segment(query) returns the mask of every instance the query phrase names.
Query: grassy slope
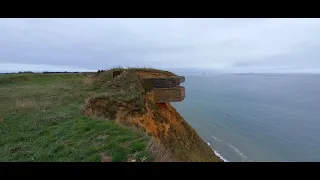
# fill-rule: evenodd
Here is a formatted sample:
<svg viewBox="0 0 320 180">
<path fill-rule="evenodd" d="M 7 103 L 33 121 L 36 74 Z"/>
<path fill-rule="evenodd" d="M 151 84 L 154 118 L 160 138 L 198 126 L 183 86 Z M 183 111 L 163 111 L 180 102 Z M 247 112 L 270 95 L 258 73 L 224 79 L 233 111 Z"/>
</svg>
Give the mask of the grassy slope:
<svg viewBox="0 0 320 180">
<path fill-rule="evenodd" d="M 92 119 L 81 114 L 81 106 L 84 102 L 85 97 L 95 93 L 95 88 L 88 88 L 83 82 L 85 76 L 81 74 L 24 74 L 22 75 L 4 75 L 0 76 L 0 161 L 100 161 L 109 157 L 114 161 L 127 161 L 127 159 L 133 157 L 138 160 L 147 157 L 147 161 L 151 160 L 150 155 L 145 151 L 148 140 L 148 138 L 143 134 L 118 125 L 111 121 Z"/>
<path fill-rule="evenodd" d="M 210 147 L 206 144 L 170 104 L 171 103 L 161 104 L 155 104 L 152 97 L 150 97 L 146 91 L 150 90 L 149 86 L 141 81 L 141 77 L 161 76 L 159 77 L 175 75 L 170 72 L 152 69 L 129 68 L 116 78 L 112 77 L 112 70 L 101 73 L 94 77 L 91 88 L 95 89 L 96 93 L 95 96 L 87 100 L 84 106 L 84 113 L 89 116 L 115 119 L 122 124 L 128 125 L 132 127 L 138 127 L 147 132 L 152 137 L 156 139 L 167 150 L 170 157 L 170 161 L 174 160 L 179 161 L 200 161 L 219 162 L 220 160 L 214 153 Z M 124 70 L 119 68 L 115 70 Z"/>
</svg>

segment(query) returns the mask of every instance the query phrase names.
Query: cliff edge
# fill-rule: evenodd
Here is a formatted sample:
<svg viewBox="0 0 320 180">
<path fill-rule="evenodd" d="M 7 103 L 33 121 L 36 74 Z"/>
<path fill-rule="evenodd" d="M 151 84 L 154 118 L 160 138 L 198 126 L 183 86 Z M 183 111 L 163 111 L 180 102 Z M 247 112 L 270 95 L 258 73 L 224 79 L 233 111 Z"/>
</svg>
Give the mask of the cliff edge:
<svg viewBox="0 0 320 180">
<path fill-rule="evenodd" d="M 145 69 L 133 68 L 123 69 L 119 68 L 100 72 L 88 78 L 88 87 L 97 92 L 96 95 L 87 98 L 82 110 L 85 115 L 103 118 L 116 121 L 121 124 L 142 130 L 152 137 L 153 141 L 167 151 L 170 157 L 170 161 L 197 162 L 221 162 L 221 160 L 205 142 L 200 138 L 196 132 L 171 105 L 170 102 L 175 101 L 180 101 L 184 99 L 184 88 L 178 85 L 180 82 L 184 82 L 184 78 L 177 75 L 171 72 L 153 69 Z M 159 87 L 154 88 L 151 84 L 156 80 L 160 80 Z M 173 80 L 164 83 L 166 86 L 161 87 L 161 79 L 169 79 Z M 169 85 L 172 87 L 163 88 Z M 164 92 L 170 95 L 164 95 Z"/>
</svg>

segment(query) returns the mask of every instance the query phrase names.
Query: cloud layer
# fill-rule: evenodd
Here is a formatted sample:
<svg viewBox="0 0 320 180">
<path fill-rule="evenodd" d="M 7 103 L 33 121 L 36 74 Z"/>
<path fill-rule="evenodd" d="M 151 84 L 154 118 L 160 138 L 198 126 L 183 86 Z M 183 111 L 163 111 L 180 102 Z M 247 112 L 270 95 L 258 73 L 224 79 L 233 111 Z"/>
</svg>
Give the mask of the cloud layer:
<svg viewBox="0 0 320 180">
<path fill-rule="evenodd" d="M 115 66 L 145 66 L 159 68 L 202 68 L 225 72 L 320 72 L 320 54 L 318 50 L 320 46 L 320 19 L 309 19 L 172 19 L 78 19 L 0 19 L 0 71 L 13 71 L 17 69 L 47 68 L 82 69 L 94 70 L 109 68 Z"/>
</svg>

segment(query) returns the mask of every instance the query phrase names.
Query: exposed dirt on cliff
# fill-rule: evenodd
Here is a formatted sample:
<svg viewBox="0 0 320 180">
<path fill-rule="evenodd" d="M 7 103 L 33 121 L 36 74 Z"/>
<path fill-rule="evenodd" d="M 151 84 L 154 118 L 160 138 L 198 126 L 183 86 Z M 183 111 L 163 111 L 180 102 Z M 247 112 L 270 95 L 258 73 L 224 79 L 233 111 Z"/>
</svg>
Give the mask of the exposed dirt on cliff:
<svg viewBox="0 0 320 180">
<path fill-rule="evenodd" d="M 107 71 L 99 75 L 100 90 L 104 91 L 103 95 L 92 97 L 87 100 L 82 111 L 87 115 L 91 116 L 93 115 L 110 119 L 114 119 L 121 124 L 122 124 L 143 130 L 153 137 L 154 143 L 163 147 L 168 161 L 181 161 L 185 162 L 192 161 L 216 162 L 221 161 L 214 153 L 210 147 L 205 143 L 180 115 L 169 103 L 156 104 L 153 100 L 152 93 L 144 88 L 143 84 L 142 77 L 161 77 L 176 76 L 173 73 L 165 71 L 158 71 L 154 69 L 130 69 L 125 71 L 115 79 L 105 78 L 108 81 L 100 81 L 104 78 L 102 74 L 107 75 L 112 73 Z"/>
<path fill-rule="evenodd" d="M 191 161 L 220 161 L 220 159 L 216 156 L 212 150 L 197 134 L 186 122 L 172 106 L 168 103 L 159 104 L 155 104 L 149 96 L 147 96 L 147 101 L 146 106 L 147 111 L 144 115 L 130 116 L 122 116 L 120 112 L 116 119 L 120 122 L 125 122 L 125 124 L 130 124 L 136 127 L 140 127 L 157 140 L 159 143 L 164 145 L 171 153 L 173 157 L 180 161 L 186 162 Z"/>
</svg>

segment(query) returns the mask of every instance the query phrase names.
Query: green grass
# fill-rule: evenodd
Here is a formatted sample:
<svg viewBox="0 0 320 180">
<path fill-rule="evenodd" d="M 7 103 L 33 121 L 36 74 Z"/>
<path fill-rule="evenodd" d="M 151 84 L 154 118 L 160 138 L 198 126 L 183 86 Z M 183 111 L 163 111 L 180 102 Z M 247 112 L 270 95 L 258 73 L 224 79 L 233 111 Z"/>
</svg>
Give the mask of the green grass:
<svg viewBox="0 0 320 180">
<path fill-rule="evenodd" d="M 93 77 L 92 78 L 91 84 L 88 88 L 88 90 L 96 92 L 85 102 L 84 109 L 94 109 L 94 114 L 99 117 L 108 118 L 114 118 L 120 106 L 125 108 L 128 112 L 127 113 L 131 115 L 136 114 L 143 113 L 146 111 L 145 106 L 145 95 L 146 91 L 142 84 L 142 79 L 135 74 L 133 69 L 127 69 L 120 75 L 113 79 L 113 70 L 122 70 L 119 68 L 114 68 L 114 69 L 100 73 Z M 101 101 L 105 102 L 102 105 Z"/>
<path fill-rule="evenodd" d="M 95 95 L 98 90 L 83 83 L 86 76 L 82 74 L 20 74 L 16 75 L 0 75 L 0 162 L 27 161 L 48 161 L 52 162 L 61 161 L 70 161 L 74 162 L 85 161 L 101 161 L 103 154 L 110 157 L 114 161 L 126 161 L 130 158 L 147 161 L 152 161 L 151 157 L 146 149 L 149 139 L 144 133 L 135 131 L 126 127 L 119 125 L 112 121 L 90 118 L 82 115 L 81 108 L 86 97 Z"/>
</svg>

